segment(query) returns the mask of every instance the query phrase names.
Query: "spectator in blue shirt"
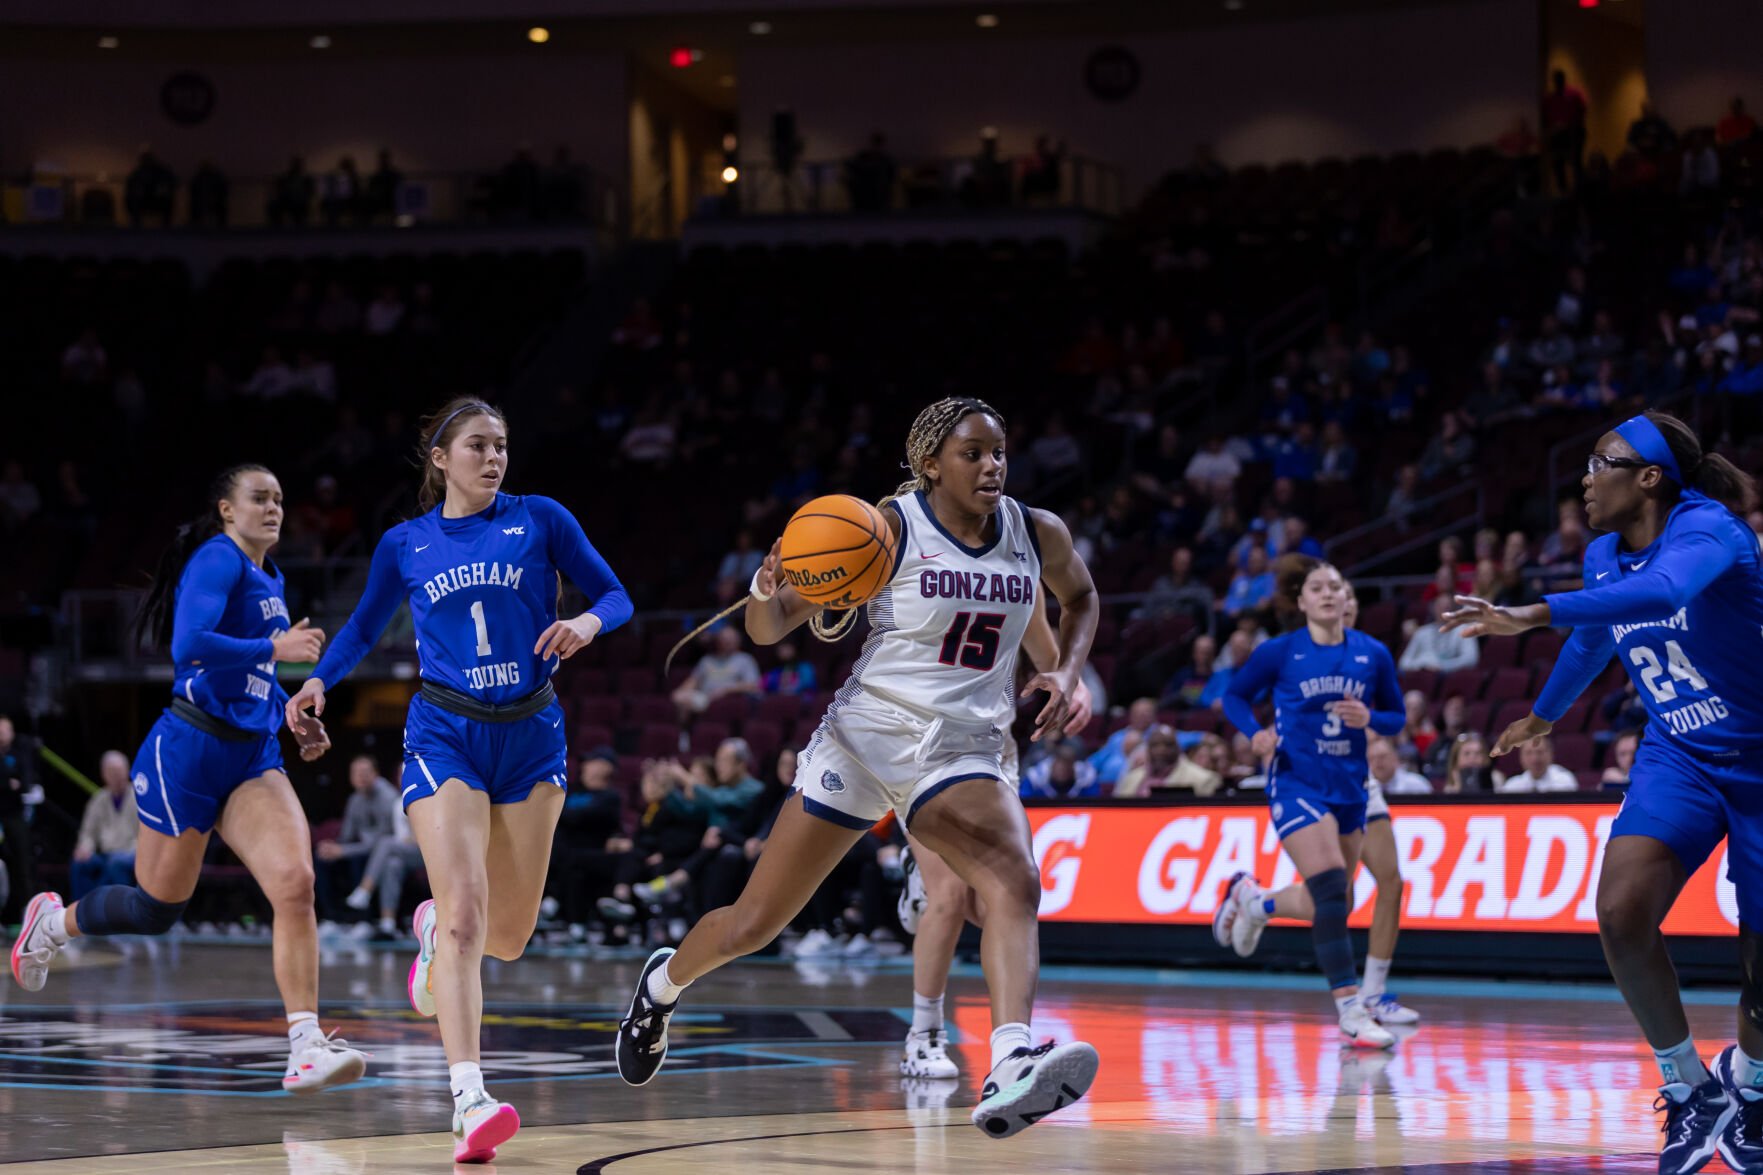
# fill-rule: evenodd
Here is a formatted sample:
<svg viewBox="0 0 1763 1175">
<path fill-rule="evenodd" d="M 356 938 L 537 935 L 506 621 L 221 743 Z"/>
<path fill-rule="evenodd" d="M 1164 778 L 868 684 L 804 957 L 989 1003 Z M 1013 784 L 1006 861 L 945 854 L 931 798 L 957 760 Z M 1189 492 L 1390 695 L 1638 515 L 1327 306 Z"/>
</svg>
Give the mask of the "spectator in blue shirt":
<svg viewBox="0 0 1763 1175">
<path fill-rule="evenodd" d="M 1314 430 L 1306 420 L 1297 424 L 1290 435 L 1277 440 L 1271 447 L 1272 469 L 1275 478 L 1287 478 L 1304 483 L 1313 482 L 1317 477 L 1318 452 L 1314 442 Z"/>
<path fill-rule="evenodd" d="M 1256 543 L 1249 548 L 1243 569 L 1232 579 L 1222 605 L 1223 611 L 1234 620 L 1244 614 L 1265 607 L 1274 592 L 1274 577 L 1269 568 L 1268 556 L 1264 544 Z"/>
<path fill-rule="evenodd" d="M 1067 738 L 1058 743 L 1052 753 L 1028 768 L 1023 774 L 1019 792 L 1023 798 L 1047 798 L 1058 799 L 1099 796 L 1100 792 L 1096 770 L 1082 756 L 1083 745 L 1079 738 Z"/>
<path fill-rule="evenodd" d="M 817 688 L 817 674 L 813 665 L 800 657 L 798 649 L 793 641 L 785 640 L 777 646 L 778 666 L 763 676 L 763 691 L 768 694 L 791 694 L 804 695 L 814 693 Z"/>
<path fill-rule="evenodd" d="M 1217 711 L 1222 711 L 1222 700 L 1228 690 L 1232 677 L 1254 650 L 1256 640 L 1248 630 L 1239 628 L 1230 635 L 1226 643 L 1231 655 L 1231 665 L 1215 668 L 1199 698 L 1201 706 Z"/>
<path fill-rule="evenodd" d="M 1128 746 L 1129 741 L 1135 744 L 1156 721 L 1158 704 L 1156 700 L 1146 697 L 1137 699 L 1129 706 L 1127 725 L 1111 734 L 1101 747 L 1088 758 L 1088 765 L 1095 770 L 1098 785 L 1113 785 L 1125 771 L 1133 746 Z M 1209 637 L 1199 638 L 1210 641 Z"/>
</svg>

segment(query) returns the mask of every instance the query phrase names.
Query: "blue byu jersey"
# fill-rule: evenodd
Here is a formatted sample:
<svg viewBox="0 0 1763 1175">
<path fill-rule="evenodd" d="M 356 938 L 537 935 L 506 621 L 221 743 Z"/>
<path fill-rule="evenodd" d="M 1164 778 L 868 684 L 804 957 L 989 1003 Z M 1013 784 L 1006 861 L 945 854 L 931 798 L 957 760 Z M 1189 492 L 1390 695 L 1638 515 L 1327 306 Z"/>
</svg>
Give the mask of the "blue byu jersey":
<svg viewBox="0 0 1763 1175">
<path fill-rule="evenodd" d="M 1350 698 L 1363 702 L 1371 711 L 1370 729 L 1389 736 L 1401 731 L 1406 719 L 1394 662 L 1384 644 L 1362 631 L 1347 629 L 1342 644 L 1317 645 L 1307 626 L 1264 642 L 1234 674 L 1223 700 L 1224 715 L 1243 733 L 1253 736 L 1259 728 L 1252 706 L 1271 689 L 1275 710 L 1274 727 L 1280 738 L 1275 771 L 1317 785 L 1350 785 L 1362 793 L 1366 772 L 1366 730 L 1349 728 L 1327 708 L 1331 703 Z"/>
<path fill-rule="evenodd" d="M 1585 590 L 1546 596 L 1553 623 L 1575 628 L 1533 710 L 1540 717 L 1555 722 L 1616 655 L 1629 674 L 1650 714 L 1647 738 L 1666 737 L 1696 757 L 1727 755 L 1763 744 L 1763 571 L 1763 553 L 1751 528 L 1722 505 L 1698 494 L 1674 507 L 1658 540 L 1640 551 L 1620 551 L 1618 534 L 1601 535 L 1588 548 L 1584 564 Z"/>
<path fill-rule="evenodd" d="M 276 681 L 273 638 L 292 626 L 284 597 L 284 578 L 272 562 L 260 569 L 232 539 L 221 533 L 199 546 L 182 571 L 176 591 L 171 652 L 175 663 L 174 692 L 214 717 L 243 730 L 272 735 L 279 731 L 287 695 Z"/>
<path fill-rule="evenodd" d="M 540 636 L 556 619 L 559 571 L 585 592 L 606 633 L 628 620 L 634 611 L 625 590 L 569 512 L 549 497 L 498 494 L 489 509 L 456 520 L 442 517 L 441 507 L 389 529 L 376 548 L 362 600 L 313 673 L 329 687 L 343 679 L 375 644 L 401 602 L 409 602 L 413 615 L 422 678 L 467 694 L 486 704 L 510 704 L 531 695 L 545 684 L 560 662 L 555 656 L 543 660 L 534 652 Z"/>
</svg>

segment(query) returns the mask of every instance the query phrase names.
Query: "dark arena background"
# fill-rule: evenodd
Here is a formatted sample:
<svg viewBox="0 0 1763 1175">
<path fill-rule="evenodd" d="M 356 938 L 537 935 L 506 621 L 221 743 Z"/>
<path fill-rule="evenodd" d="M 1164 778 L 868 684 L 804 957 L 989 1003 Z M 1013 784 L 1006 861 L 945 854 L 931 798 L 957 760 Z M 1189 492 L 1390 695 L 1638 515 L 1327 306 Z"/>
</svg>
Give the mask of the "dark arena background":
<svg viewBox="0 0 1763 1175">
<path fill-rule="evenodd" d="M 173 655 L 134 626 L 159 555 L 223 468 L 261 462 L 286 494 L 276 547 L 288 611 L 336 639 L 363 592 L 380 535 L 419 513 L 421 419 L 457 395 L 482 397 L 507 419 L 507 490 L 561 502 L 628 590 L 636 614 L 557 669 L 569 783 L 535 928 L 518 961 L 485 961 L 481 1073 L 525 1123 L 494 1161 L 506 1171 L 1637 1172 L 1660 1169 L 1655 1060 L 1611 978 L 1598 934 L 1601 867 L 1649 710 L 1616 659 L 1535 748 L 1490 761 L 1494 739 L 1530 712 L 1567 630 L 1467 639 L 1438 626 L 1459 593 L 1518 607 L 1582 585 L 1586 460 L 1612 425 L 1645 409 L 1672 413 L 1747 473 L 1763 473 L 1763 140 L 1746 104 L 1763 101 L 1763 8 L 1748 0 L 557 0 L 0 1 L 0 940 L 15 940 L 34 894 L 131 884 L 149 777 L 132 766 L 173 695 Z M 1023 1137 L 996 1142 L 968 1122 L 992 1059 L 979 930 L 966 928 L 949 985 L 944 1033 L 958 1079 L 901 1076 L 915 994 L 898 825 L 867 833 L 773 944 L 697 982 L 672 1023 L 667 1073 L 638 1089 L 618 1079 L 613 1045 L 644 960 L 741 892 L 805 748 L 859 656 L 865 632 L 756 645 L 736 618 L 669 650 L 746 591 L 793 511 L 818 495 L 893 493 L 915 416 L 943 396 L 979 397 L 1004 419 L 1008 495 L 1062 519 L 1099 595 L 1087 728 L 1030 742 L 1041 695 L 1019 709 L 1020 786 L 1041 878 L 1041 973 L 1032 1036 L 1093 1043 L 1102 1060 L 1090 1092 Z M 406 991 L 429 876 L 398 805 L 419 658 L 404 609 L 327 703 L 328 755 L 304 762 L 284 731 L 285 766 L 313 844 L 269 886 L 217 835 L 170 932 L 73 940 L 38 991 L 0 981 L 0 1162 L 23 1172 L 427 1172 L 449 1163 L 448 1057 Z M 1389 1049 L 1352 1048 L 1338 1030 L 1306 925 L 1275 919 L 1252 961 L 1213 941 L 1214 917 L 1239 871 L 1271 890 L 1299 881 L 1266 796 L 1268 764 L 1222 714 L 1229 678 L 1281 622 L 1272 567 L 1292 551 L 1326 557 L 1354 587 L 1359 627 L 1395 656 L 1408 723 L 1371 756 L 1391 808 L 1402 932 L 1387 989 L 1420 1015 Z M 1664 921 L 1695 1040 L 1709 1061 L 1734 1038 L 1740 902 L 1718 848 Z M 310 886 L 318 925 L 321 1025 L 369 1056 L 360 1080 L 301 1098 L 283 1092 L 287 1024 L 272 968 L 271 926 Z M 1364 868 L 1346 900 L 1359 963 L 1382 887 Z M 291 695 L 314 666 L 285 660 L 267 667 Z M 563 583 L 560 616 L 592 603 Z"/>
</svg>

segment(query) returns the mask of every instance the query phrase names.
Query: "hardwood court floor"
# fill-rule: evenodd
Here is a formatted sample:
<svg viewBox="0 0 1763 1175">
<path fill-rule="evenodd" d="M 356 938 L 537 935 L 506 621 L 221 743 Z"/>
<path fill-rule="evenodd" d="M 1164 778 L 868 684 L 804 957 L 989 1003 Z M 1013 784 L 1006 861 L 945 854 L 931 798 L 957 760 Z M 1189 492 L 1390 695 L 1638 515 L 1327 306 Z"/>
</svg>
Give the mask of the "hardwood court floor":
<svg viewBox="0 0 1763 1175">
<path fill-rule="evenodd" d="M 911 978 L 901 962 L 863 969 L 768 963 L 739 964 L 694 986 L 674 1023 L 668 1067 L 648 1088 L 628 1089 L 613 1073 L 610 1040 L 641 960 L 532 955 L 486 968 L 485 1071 L 491 1091 L 519 1107 L 525 1128 L 486 1170 L 647 1175 L 698 1170 L 1127 1172 L 1635 1172 L 1656 1170 L 1655 1071 L 1610 988 L 1414 982 L 1404 994 L 1427 1018 L 1390 1056 L 1342 1050 L 1326 997 L 1309 977 L 1048 969 L 1035 1032 L 1092 1041 L 1104 1062 L 1091 1097 L 1006 1143 L 986 1138 L 966 1121 L 985 1065 L 989 1018 L 980 979 L 964 967 L 952 985 L 951 1018 L 961 1083 L 904 1082 L 896 1071 Z M 280 1092 L 286 1035 L 264 948 L 163 942 L 88 945 L 54 971 L 43 993 L 0 988 L 0 1160 L 10 1172 L 273 1172 L 302 1175 L 432 1172 L 450 1166 L 446 1067 L 434 1028 L 404 1004 L 405 952 L 388 950 L 326 950 L 323 1023 L 373 1053 L 365 1081 L 301 1099 Z M 1730 993 L 1692 993 L 1691 1023 L 1709 1051 L 1731 1038 Z"/>
</svg>

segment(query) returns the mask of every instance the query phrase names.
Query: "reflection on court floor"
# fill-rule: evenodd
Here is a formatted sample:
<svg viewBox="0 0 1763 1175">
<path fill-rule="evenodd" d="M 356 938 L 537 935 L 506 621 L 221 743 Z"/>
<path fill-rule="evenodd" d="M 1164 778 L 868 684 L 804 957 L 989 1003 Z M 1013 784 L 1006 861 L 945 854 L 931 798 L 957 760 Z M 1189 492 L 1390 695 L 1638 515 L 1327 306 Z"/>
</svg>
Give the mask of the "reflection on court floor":
<svg viewBox="0 0 1763 1175">
<path fill-rule="evenodd" d="M 526 1127 L 499 1160 L 507 1169 L 606 1171 L 625 1175 L 762 1165 L 808 1170 L 1333 1172 L 1652 1171 L 1658 1136 L 1651 1059 L 1606 989 L 1419 983 L 1404 994 L 1427 1018 L 1389 1054 L 1344 1049 L 1325 997 L 1306 979 L 1050 971 L 1036 1016 L 1036 1035 L 1091 1040 L 1104 1063 L 1092 1096 L 1011 1142 L 994 1143 L 966 1122 L 985 1064 L 989 1018 L 982 985 L 968 973 L 955 981 L 951 1049 L 968 1076 L 956 1083 L 905 1082 L 896 1072 L 911 980 L 903 966 L 851 971 L 742 964 L 695 986 L 675 1025 L 668 1067 L 652 1086 L 633 1091 L 615 1078 L 610 1054 L 617 1007 L 640 961 L 533 957 L 488 971 L 483 1067 L 491 1089 L 520 1107 Z M 34 997 L 11 990 L 0 1010 L 0 1159 L 23 1171 L 226 1170 L 301 1173 L 434 1171 L 447 1161 L 446 1063 L 433 1027 L 396 1000 L 405 961 L 396 951 L 347 951 L 327 961 L 324 1024 L 373 1053 L 367 1081 L 301 1100 L 279 1091 L 286 1035 L 260 948 L 176 945 L 91 951 Z M 1703 992 L 1691 1012 L 1698 1036 L 1711 1052 L 1731 1029 L 1730 1000 Z"/>
</svg>

